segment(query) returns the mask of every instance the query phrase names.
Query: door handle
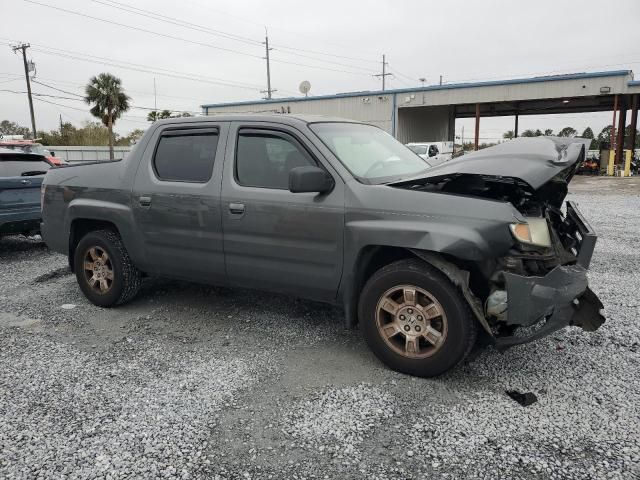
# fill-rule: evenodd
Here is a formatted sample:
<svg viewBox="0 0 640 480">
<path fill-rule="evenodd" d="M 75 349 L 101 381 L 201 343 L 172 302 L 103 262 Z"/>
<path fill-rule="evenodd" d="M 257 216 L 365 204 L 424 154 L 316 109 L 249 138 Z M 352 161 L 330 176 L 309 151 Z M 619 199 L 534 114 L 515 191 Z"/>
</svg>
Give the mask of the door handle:
<svg viewBox="0 0 640 480">
<path fill-rule="evenodd" d="M 241 203 L 230 203 L 229 205 L 229 209 L 230 213 L 238 215 L 243 214 L 245 211 L 245 205 Z"/>
<path fill-rule="evenodd" d="M 143 207 L 150 207 L 151 205 L 151 197 L 149 196 L 140 196 L 139 199 L 139 204 Z"/>
<path fill-rule="evenodd" d="M 31 180 L 24 179 L 20 182 L 24 185 L 28 185 L 32 183 Z"/>
</svg>

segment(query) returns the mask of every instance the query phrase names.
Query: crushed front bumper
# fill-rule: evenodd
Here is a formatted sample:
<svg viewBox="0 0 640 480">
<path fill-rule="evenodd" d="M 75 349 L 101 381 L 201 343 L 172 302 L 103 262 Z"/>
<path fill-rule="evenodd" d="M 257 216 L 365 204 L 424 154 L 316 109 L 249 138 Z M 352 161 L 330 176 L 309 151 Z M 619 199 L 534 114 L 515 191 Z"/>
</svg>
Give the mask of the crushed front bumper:
<svg viewBox="0 0 640 480">
<path fill-rule="evenodd" d="M 503 349 L 542 338 L 555 331 L 570 325 L 579 326 L 588 331 L 596 330 L 606 320 L 601 312 L 603 306 L 599 299 L 588 287 L 586 269 L 579 265 L 558 266 L 544 277 L 528 277 L 505 273 L 507 287 L 508 313 L 507 325 L 518 326 L 513 336 L 495 338 L 496 346 Z"/>
<path fill-rule="evenodd" d="M 564 227 L 571 237 L 570 249 L 577 259 L 576 264 L 557 266 L 543 277 L 535 276 L 524 276 L 508 272 L 504 273 L 508 303 L 506 324 L 515 328 L 513 336 L 500 336 L 495 338 L 495 344 L 501 350 L 512 346 L 536 340 L 564 327 L 572 325 L 579 326 L 587 331 L 594 331 L 604 323 L 605 319 L 602 313 L 603 305 L 595 294 L 588 288 L 587 271 L 595 246 L 597 236 L 572 202 L 567 202 L 567 212 L 564 222 Z"/>
</svg>

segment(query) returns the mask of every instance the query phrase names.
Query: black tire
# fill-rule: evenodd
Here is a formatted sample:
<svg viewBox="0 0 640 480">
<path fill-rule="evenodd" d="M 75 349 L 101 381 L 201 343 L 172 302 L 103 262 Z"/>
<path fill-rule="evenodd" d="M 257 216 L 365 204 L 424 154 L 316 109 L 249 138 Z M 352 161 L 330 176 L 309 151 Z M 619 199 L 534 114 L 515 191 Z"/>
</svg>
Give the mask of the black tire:
<svg viewBox="0 0 640 480">
<path fill-rule="evenodd" d="M 111 230 L 98 230 L 87 233 L 79 242 L 74 253 L 74 269 L 78 283 L 83 293 L 93 304 L 103 307 L 110 307 L 128 302 L 135 297 L 139 290 L 142 282 L 141 272 L 134 266 L 118 233 Z M 96 247 L 104 251 L 108 254 L 113 272 L 113 279 L 107 292 L 100 293 L 91 287 L 85 273 L 84 261 L 89 250 Z"/>
<path fill-rule="evenodd" d="M 477 322 L 461 292 L 442 272 L 423 261 L 416 259 L 396 261 L 380 269 L 368 280 L 361 293 L 359 301 L 359 321 L 365 340 L 376 356 L 391 369 L 407 374 L 422 377 L 435 377 L 453 368 L 464 360 L 471 350 L 475 342 L 477 333 Z M 432 355 L 426 358 L 410 358 L 396 352 L 384 339 L 377 325 L 376 314 L 379 302 L 385 293 L 400 285 L 411 285 L 429 292 L 439 303 L 446 316 L 447 332 L 442 342 Z"/>
</svg>

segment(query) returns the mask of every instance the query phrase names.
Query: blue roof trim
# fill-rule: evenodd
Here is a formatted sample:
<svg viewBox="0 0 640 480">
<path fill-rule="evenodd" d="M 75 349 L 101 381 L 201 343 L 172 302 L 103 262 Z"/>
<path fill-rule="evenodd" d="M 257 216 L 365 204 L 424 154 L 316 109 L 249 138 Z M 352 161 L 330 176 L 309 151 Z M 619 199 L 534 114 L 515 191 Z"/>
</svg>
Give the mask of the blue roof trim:
<svg viewBox="0 0 640 480">
<path fill-rule="evenodd" d="M 497 86 L 519 84 L 537 83 L 553 81 L 584 79 L 613 76 L 619 76 L 632 75 L 632 70 L 615 70 L 611 71 L 588 72 L 560 75 L 543 76 L 503 80 L 437 85 L 422 87 L 389 90 L 381 91 L 366 91 L 352 92 L 304 97 L 292 97 L 276 99 L 232 102 L 212 104 L 202 104 L 201 108 L 222 107 L 263 104 L 276 104 L 286 102 L 300 102 L 326 99 L 347 98 L 373 95 L 394 94 L 452 89 Z M 636 84 L 636 82 L 632 81 L 628 84 Z"/>
<path fill-rule="evenodd" d="M 628 82 L 628 86 L 640 86 L 640 80 L 633 80 Z"/>
</svg>

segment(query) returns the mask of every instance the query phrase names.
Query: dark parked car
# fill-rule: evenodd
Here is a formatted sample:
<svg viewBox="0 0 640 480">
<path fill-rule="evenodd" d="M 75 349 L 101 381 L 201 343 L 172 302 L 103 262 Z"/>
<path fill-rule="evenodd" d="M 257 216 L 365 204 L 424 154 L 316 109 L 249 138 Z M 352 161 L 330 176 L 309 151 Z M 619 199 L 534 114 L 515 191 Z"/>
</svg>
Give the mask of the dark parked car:
<svg viewBox="0 0 640 480">
<path fill-rule="evenodd" d="M 39 232 L 41 219 L 41 185 L 45 174 L 52 166 L 44 156 L 36 154 L 24 153 L 18 150 L 0 148 L 0 236 L 12 234 L 22 234 L 29 235 Z"/>
<path fill-rule="evenodd" d="M 571 324 L 593 331 L 603 322 L 600 302 L 587 286 L 587 270 L 597 237 L 572 202 L 563 206 L 568 183 L 585 156 L 585 142 L 577 138 L 521 138 L 432 167 L 378 127 L 336 119 L 276 115 L 173 119 L 154 123 L 125 160 L 52 169 L 45 178 L 42 233 L 51 249 L 67 254 L 82 291 L 92 303 L 109 308 L 135 297 L 144 274 L 163 275 L 206 283 L 262 289 L 344 305 L 347 327 L 359 324 L 369 345 L 378 357 L 395 370 L 422 376 L 435 376 L 461 363 L 472 347 L 480 329 L 501 349 L 533 340 Z"/>
</svg>

